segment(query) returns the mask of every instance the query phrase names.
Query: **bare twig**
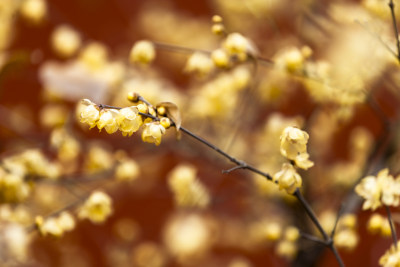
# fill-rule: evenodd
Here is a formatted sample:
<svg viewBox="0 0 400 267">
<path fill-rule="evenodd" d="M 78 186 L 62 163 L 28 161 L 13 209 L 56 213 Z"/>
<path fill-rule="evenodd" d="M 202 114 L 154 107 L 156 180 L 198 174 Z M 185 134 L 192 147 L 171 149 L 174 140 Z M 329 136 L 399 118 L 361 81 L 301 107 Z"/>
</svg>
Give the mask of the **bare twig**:
<svg viewBox="0 0 400 267">
<path fill-rule="evenodd" d="M 388 6 L 389 4 L 389 6 L 391 13 L 392 20 L 393 24 L 393 28 L 396 40 L 397 52 L 397 58 L 400 63 L 400 45 L 399 34 L 396 19 L 395 13 L 393 0 L 390 0 Z"/>
<path fill-rule="evenodd" d="M 388 214 L 388 220 L 390 225 L 391 231 L 391 233 L 393 241 L 394 246 L 396 249 L 397 251 L 397 236 L 396 231 L 392 218 L 390 208 L 389 206 L 385 205 L 387 216 Z"/>
</svg>

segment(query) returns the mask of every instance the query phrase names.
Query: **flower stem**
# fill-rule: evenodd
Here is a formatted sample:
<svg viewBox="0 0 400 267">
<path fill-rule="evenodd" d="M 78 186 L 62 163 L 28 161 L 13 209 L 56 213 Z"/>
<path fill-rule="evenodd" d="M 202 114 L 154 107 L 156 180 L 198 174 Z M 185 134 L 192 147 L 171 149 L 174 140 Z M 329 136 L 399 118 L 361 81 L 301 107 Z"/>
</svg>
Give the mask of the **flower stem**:
<svg viewBox="0 0 400 267">
<path fill-rule="evenodd" d="M 393 239 L 394 246 L 396 249 L 397 251 L 397 236 L 396 231 L 392 218 L 390 208 L 389 206 L 385 205 L 387 216 L 388 214 L 388 219 L 391 230 L 392 239 Z"/>
<path fill-rule="evenodd" d="M 397 58 L 400 63 L 400 44 L 398 28 L 397 26 L 395 13 L 393 0 L 390 0 L 388 5 L 389 5 L 391 13 L 391 15 L 393 23 L 393 27 L 396 40 L 397 52 Z"/>
</svg>

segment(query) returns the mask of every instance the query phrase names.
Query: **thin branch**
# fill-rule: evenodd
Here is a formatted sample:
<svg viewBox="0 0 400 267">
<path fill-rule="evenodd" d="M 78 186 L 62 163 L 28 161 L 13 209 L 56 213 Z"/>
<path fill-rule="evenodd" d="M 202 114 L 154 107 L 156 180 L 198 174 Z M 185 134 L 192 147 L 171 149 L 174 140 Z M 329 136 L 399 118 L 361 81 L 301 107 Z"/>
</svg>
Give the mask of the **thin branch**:
<svg viewBox="0 0 400 267">
<path fill-rule="evenodd" d="M 245 167 L 241 165 L 237 165 L 239 166 L 236 166 L 227 170 L 222 170 L 223 175 L 224 174 L 227 174 L 231 172 L 239 169 L 243 169 Z"/>
<path fill-rule="evenodd" d="M 371 36 L 376 38 L 393 56 L 397 58 L 398 57 L 395 51 L 386 44 L 384 40 L 382 40 L 382 39 L 377 33 L 373 32 L 367 28 L 364 24 L 357 20 L 354 21 L 366 30 Z"/>
<path fill-rule="evenodd" d="M 298 187 L 293 195 L 297 198 L 304 208 L 306 212 L 323 237 L 325 241 L 327 241 L 331 240 L 331 239 L 323 228 L 312 209 L 308 203 L 304 198 L 301 193 Z"/>
<path fill-rule="evenodd" d="M 344 208 L 343 210 L 344 206 L 342 203 L 337 214 L 336 220 L 334 225 L 334 229 L 333 227 L 331 234 L 331 238 L 333 238 L 335 234 L 338 224 L 339 221 L 342 214 L 343 214 Z"/>
<path fill-rule="evenodd" d="M 400 63 L 400 45 L 399 34 L 396 19 L 395 13 L 393 0 L 390 0 L 388 6 L 389 4 L 389 6 L 391 13 L 392 20 L 393 24 L 393 28 L 396 40 L 397 52 L 397 58 L 399 61 Z"/>
<path fill-rule="evenodd" d="M 390 225 L 391 233 L 394 245 L 397 251 L 397 236 L 396 231 L 392 218 L 390 208 L 389 206 L 385 205 L 387 216 L 388 214 L 388 220 Z"/>
<path fill-rule="evenodd" d="M 300 235 L 302 238 L 318 243 L 322 245 L 327 246 L 326 241 L 322 239 L 321 239 L 318 237 L 311 235 L 310 234 L 301 232 Z"/>
</svg>

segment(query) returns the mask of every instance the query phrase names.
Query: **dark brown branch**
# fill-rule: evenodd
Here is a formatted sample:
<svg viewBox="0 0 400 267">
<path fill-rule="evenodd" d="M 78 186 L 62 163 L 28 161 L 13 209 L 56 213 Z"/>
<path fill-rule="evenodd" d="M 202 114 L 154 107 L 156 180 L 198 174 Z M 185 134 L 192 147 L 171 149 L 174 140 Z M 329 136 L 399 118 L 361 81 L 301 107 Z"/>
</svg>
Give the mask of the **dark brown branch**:
<svg viewBox="0 0 400 267">
<path fill-rule="evenodd" d="M 389 6 L 391 13 L 392 20 L 393 24 L 393 28 L 396 40 L 397 52 L 397 58 L 400 63 L 400 45 L 399 34 L 396 19 L 395 13 L 393 0 L 390 0 L 388 6 L 389 4 Z"/>
</svg>

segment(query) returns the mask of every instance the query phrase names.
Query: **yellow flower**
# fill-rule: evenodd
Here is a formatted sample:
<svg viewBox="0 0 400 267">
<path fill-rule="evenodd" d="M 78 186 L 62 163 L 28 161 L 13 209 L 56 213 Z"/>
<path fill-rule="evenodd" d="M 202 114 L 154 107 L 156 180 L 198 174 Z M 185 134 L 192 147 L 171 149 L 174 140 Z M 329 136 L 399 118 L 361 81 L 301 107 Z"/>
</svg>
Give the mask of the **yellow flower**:
<svg viewBox="0 0 400 267">
<path fill-rule="evenodd" d="M 31 189 L 29 185 L 24 181 L 24 177 L 15 173 L 10 173 L 6 172 L 1 169 L 0 174 L 0 202 L 10 202 L 8 203 L 17 202 L 21 202 L 25 200 L 30 194 Z"/>
<path fill-rule="evenodd" d="M 293 242 L 297 241 L 298 240 L 300 236 L 300 232 L 299 232 L 298 228 L 297 228 L 293 226 L 286 227 L 284 235 L 286 240 Z"/>
<path fill-rule="evenodd" d="M 159 145 L 161 142 L 161 138 L 164 133 L 165 133 L 165 128 L 158 122 L 155 122 L 151 123 L 146 123 L 144 126 L 144 128 L 142 134 L 142 139 L 144 142 L 153 143 L 157 145 Z"/>
<path fill-rule="evenodd" d="M 87 67 L 91 70 L 98 70 L 105 67 L 107 63 L 108 55 L 107 47 L 103 44 L 98 42 L 92 42 L 85 46 L 83 50 L 81 52 L 79 56 L 79 60 Z"/>
<path fill-rule="evenodd" d="M 36 224 L 39 230 L 40 234 L 44 236 L 49 235 L 56 237 L 61 237 L 63 233 L 63 231 L 59 224 L 57 222 L 56 218 L 52 217 L 49 218 L 45 220 L 41 216 L 37 216 L 39 217 L 36 217 Z"/>
<path fill-rule="evenodd" d="M 378 183 L 376 178 L 373 176 L 368 176 L 364 178 L 363 178 L 359 184 L 355 187 L 355 192 L 359 195 L 365 199 L 365 201 L 363 204 L 363 210 L 370 209 L 374 210 L 380 206 L 381 206 L 380 198 L 381 190 Z"/>
<path fill-rule="evenodd" d="M 273 176 L 273 180 L 274 182 L 278 182 L 279 188 L 280 189 L 285 189 L 289 194 L 293 194 L 298 187 L 301 187 L 302 183 L 302 179 L 300 175 L 296 172 L 295 168 L 290 164 L 286 163 L 285 162 L 282 166 L 282 170 L 277 173 Z"/>
<path fill-rule="evenodd" d="M 229 57 L 225 50 L 221 49 L 215 49 L 211 54 L 211 58 L 213 62 L 216 66 L 221 68 L 225 68 L 229 66 Z"/>
<path fill-rule="evenodd" d="M 395 179 L 390 175 L 388 173 L 388 169 L 383 169 L 378 173 L 377 177 L 373 176 L 368 176 L 362 179 L 360 183 L 355 188 L 356 193 L 365 199 L 363 206 L 363 210 L 371 208 L 373 210 L 379 207 L 383 204 L 389 206 L 398 206 L 400 202 L 400 178 Z"/>
<path fill-rule="evenodd" d="M 134 160 L 130 159 L 123 159 L 118 165 L 116 168 L 115 173 L 117 180 L 122 181 L 131 181 L 137 178 L 139 174 L 140 171 L 139 166 Z"/>
<path fill-rule="evenodd" d="M 275 241 L 281 238 L 282 232 L 282 227 L 280 223 L 276 222 L 269 222 L 262 226 L 263 235 L 265 235 L 266 239 L 270 241 Z"/>
<path fill-rule="evenodd" d="M 79 210 L 78 217 L 81 219 L 88 219 L 94 223 L 101 223 L 105 221 L 107 217 L 111 216 L 112 210 L 112 200 L 108 195 L 103 192 L 95 191 L 90 196 Z"/>
<path fill-rule="evenodd" d="M 309 137 L 309 136 L 306 132 L 299 129 L 295 127 L 286 127 L 280 137 L 280 151 L 283 156 L 291 160 L 295 160 L 298 155 L 306 152 L 307 147 L 306 147 Z"/>
<path fill-rule="evenodd" d="M 194 166 L 189 165 L 185 164 L 181 164 L 174 168 L 168 176 L 168 184 L 170 188 L 174 194 L 175 203 L 179 206 L 184 207 L 198 207 L 203 208 L 208 206 L 210 202 L 210 195 L 207 189 L 196 176 L 196 170 Z"/>
<path fill-rule="evenodd" d="M 69 212 L 63 211 L 59 216 L 55 217 L 50 217 L 46 219 L 45 219 L 41 216 L 37 216 L 35 219 L 36 226 L 38 227 L 39 231 L 43 236 L 50 235 L 56 237 L 60 237 L 62 236 L 64 232 L 73 230 L 75 227 L 75 222 L 73 217 Z"/>
<path fill-rule="evenodd" d="M 87 99 L 83 99 L 81 104 L 85 106 L 80 114 L 80 122 L 88 124 L 90 127 L 91 128 L 95 127 L 97 124 L 98 119 L 99 121 L 100 116 L 100 112 L 99 110 L 94 103 Z"/>
<path fill-rule="evenodd" d="M 227 36 L 223 45 L 224 49 L 231 55 L 235 55 L 237 56 L 239 60 L 243 61 L 247 59 L 247 54 L 249 54 L 253 55 L 257 54 L 257 50 L 251 42 L 245 37 L 239 33 L 232 33 Z"/>
<path fill-rule="evenodd" d="M 201 76 L 207 75 L 207 74 L 211 72 L 214 66 L 213 62 L 210 57 L 206 54 L 201 52 L 196 52 L 190 56 L 187 62 L 185 67 L 185 71 L 189 72 L 193 72 L 197 73 Z"/>
<path fill-rule="evenodd" d="M 382 191 L 381 194 L 381 200 L 384 205 L 391 206 L 398 206 L 400 202 L 400 181 L 398 177 L 395 181 L 392 175 L 387 174 L 389 173 L 388 169 L 384 169 L 379 172 L 377 178 L 379 184 Z"/>
<path fill-rule="evenodd" d="M 294 161 L 295 161 L 296 166 L 302 169 L 306 170 L 314 165 L 314 163 L 313 162 L 309 160 L 309 154 L 306 152 L 297 155 Z"/>
<path fill-rule="evenodd" d="M 296 243 L 286 240 L 281 240 L 277 245 L 276 249 L 276 253 L 281 256 L 289 259 L 293 259 L 296 255 L 298 250 L 297 247 Z"/>
<path fill-rule="evenodd" d="M 23 18 L 35 24 L 42 22 L 46 16 L 47 12 L 47 6 L 45 1 L 43 0 L 24 0 L 21 5 L 20 10 L 21 14 Z"/>
<path fill-rule="evenodd" d="M 118 130 L 118 126 L 116 118 L 119 116 L 119 112 L 117 110 L 111 109 L 104 109 L 100 112 L 100 116 L 98 121 L 97 122 L 97 126 L 99 130 L 105 128 L 106 132 L 110 134 L 114 133 Z"/>
<path fill-rule="evenodd" d="M 383 225 L 385 220 L 384 217 L 377 213 L 374 213 L 369 219 L 367 225 L 367 230 L 372 233 L 378 233 L 381 231 L 382 225 Z"/>
<path fill-rule="evenodd" d="M 53 33 L 52 32 L 51 40 L 53 49 L 59 56 L 64 57 L 69 57 L 75 54 L 76 52 L 79 48 L 81 44 L 81 38 L 80 36 L 75 30 L 68 26 L 64 25 L 57 27 Z"/>
<path fill-rule="evenodd" d="M 151 63 L 154 59 L 156 54 L 155 53 L 155 49 L 153 43 L 152 43 L 148 41 L 139 41 L 135 43 L 130 52 L 130 54 L 129 58 L 132 63 L 139 63 L 146 64 Z"/>
<path fill-rule="evenodd" d="M 344 229 L 337 232 L 334 237 L 334 242 L 337 246 L 345 249 L 350 250 L 354 249 L 357 245 L 359 240 L 358 236 L 355 230 L 353 229 Z"/>
<path fill-rule="evenodd" d="M 120 110 L 119 109 L 119 114 L 117 118 L 118 125 L 120 130 L 124 136 L 128 135 L 130 136 L 139 129 L 143 122 L 142 118 L 138 113 L 138 108 L 131 106 L 132 107 L 127 107 Z"/>
<path fill-rule="evenodd" d="M 388 267 L 396 267 L 400 266 L 400 242 L 397 242 L 397 248 L 393 245 L 391 245 L 390 249 L 386 251 L 384 255 L 379 259 L 379 263 L 381 266 Z"/>
</svg>

